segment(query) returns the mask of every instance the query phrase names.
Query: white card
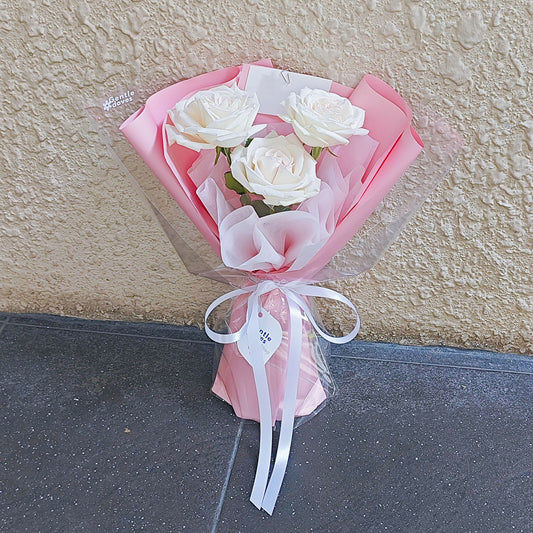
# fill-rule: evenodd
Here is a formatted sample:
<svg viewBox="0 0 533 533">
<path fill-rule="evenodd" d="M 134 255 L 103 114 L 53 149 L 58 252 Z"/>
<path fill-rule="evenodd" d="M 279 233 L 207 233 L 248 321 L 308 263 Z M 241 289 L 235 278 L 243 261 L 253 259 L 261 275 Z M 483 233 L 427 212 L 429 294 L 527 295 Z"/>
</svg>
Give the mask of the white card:
<svg viewBox="0 0 533 533">
<path fill-rule="evenodd" d="M 301 89 L 308 87 L 312 89 L 321 89 L 329 92 L 333 81 L 326 79 L 288 71 L 254 65 L 250 65 L 245 90 L 249 94 L 257 94 L 260 104 L 260 108 L 259 112 L 264 114 L 277 115 L 287 112 L 281 103 L 293 92 L 299 93 Z"/>
<path fill-rule="evenodd" d="M 261 346 L 263 350 L 263 359 L 265 364 L 280 346 L 282 339 L 282 328 L 279 322 L 266 311 L 263 308 L 258 318 L 259 330 L 258 334 Z M 240 352 L 251 365 L 248 335 L 246 335 L 237 340 L 237 346 Z M 254 334 L 250 330 L 248 334 Z"/>
</svg>

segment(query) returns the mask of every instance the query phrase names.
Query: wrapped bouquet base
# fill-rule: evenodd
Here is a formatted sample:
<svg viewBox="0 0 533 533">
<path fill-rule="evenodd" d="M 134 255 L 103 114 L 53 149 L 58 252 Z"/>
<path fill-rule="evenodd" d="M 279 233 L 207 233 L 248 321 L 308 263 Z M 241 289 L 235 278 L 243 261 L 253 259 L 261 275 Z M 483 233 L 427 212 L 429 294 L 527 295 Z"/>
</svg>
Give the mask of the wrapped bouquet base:
<svg viewBox="0 0 533 533">
<path fill-rule="evenodd" d="M 359 274 L 372 266 L 451 167 L 463 142 L 445 121 L 429 110 L 417 110 L 427 149 L 404 177 L 404 173 L 422 151 L 422 142 L 412 125 L 412 110 L 390 86 L 373 76 L 365 75 L 355 89 L 321 78 L 275 69 L 268 59 L 257 63 L 227 68 L 179 82 L 155 93 L 148 88 L 127 92 L 129 98 L 108 97 L 89 111 L 103 128 L 113 152 L 148 201 L 149 206 L 189 271 L 233 286 L 231 291 L 211 304 L 206 313 L 206 333 L 221 346 L 212 392 L 232 405 L 237 416 L 260 422 L 260 441 L 257 470 L 250 501 L 272 514 L 286 469 L 295 421 L 312 416 L 332 394 L 333 382 L 326 363 L 328 342 L 344 343 L 356 337 L 360 322 L 352 303 L 336 292 L 316 284 Z M 347 305 L 354 313 L 353 330 L 339 339 L 324 332 L 313 306 L 313 298 L 327 298 Z M 269 477 L 273 426 L 279 426 L 280 436 L 273 470 Z M 220 305 L 230 303 L 230 310 L 220 315 Z M 212 313 L 220 318 L 213 326 Z"/>
<path fill-rule="evenodd" d="M 287 297 L 277 288 L 261 297 L 261 314 L 258 318 L 259 334 L 270 398 L 271 419 L 272 425 L 281 420 L 283 414 L 285 385 L 287 378 L 289 351 L 290 310 Z M 212 389 L 215 394 L 233 406 L 236 415 L 241 418 L 260 421 L 259 403 L 254 382 L 254 372 L 249 360 L 249 347 L 237 342 L 232 342 L 224 345 Z M 316 335 L 309 319 L 303 316 L 300 337 L 300 363 L 295 405 L 295 417 L 308 416 L 321 406 L 328 396 L 331 381 L 327 379 L 329 375 L 326 371 L 326 357 Z M 240 331 L 246 323 L 249 297 L 243 294 L 236 297 L 230 313 L 228 330 L 234 332 Z M 298 332 L 291 332 L 291 336 L 298 335 Z M 245 357 L 242 352 L 247 352 Z"/>
<path fill-rule="evenodd" d="M 317 334 L 329 342 L 342 343 L 348 342 L 356 336 L 360 325 L 358 316 L 354 329 L 344 337 L 333 337 L 321 329 L 308 302 L 309 297 L 325 297 L 346 304 L 356 313 L 353 304 L 339 293 L 332 290 L 299 282 L 277 283 L 270 281 L 261 281 L 256 285 L 231 292 L 214 301 L 206 312 L 206 331 L 213 340 L 226 345 L 218 369 L 213 391 L 232 404 L 238 416 L 260 421 L 260 443 L 258 463 L 251 499 L 253 504 L 272 514 L 286 470 L 292 439 L 295 417 L 308 415 L 317 409 L 326 399 L 326 393 L 320 378 L 318 361 L 321 356 L 317 339 Z M 231 313 L 228 329 L 233 333 L 218 334 L 207 326 L 207 320 L 212 310 L 225 301 L 236 297 L 236 303 Z M 272 474 L 269 479 L 272 443 L 272 427 L 278 419 L 281 423 L 279 442 Z"/>
</svg>

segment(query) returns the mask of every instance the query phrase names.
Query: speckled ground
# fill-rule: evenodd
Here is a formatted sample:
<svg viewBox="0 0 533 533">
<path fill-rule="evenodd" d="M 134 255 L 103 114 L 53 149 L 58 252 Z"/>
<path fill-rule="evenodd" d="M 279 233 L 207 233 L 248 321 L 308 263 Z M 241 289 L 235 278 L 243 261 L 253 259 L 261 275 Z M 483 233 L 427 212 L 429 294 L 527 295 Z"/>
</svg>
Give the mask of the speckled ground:
<svg viewBox="0 0 533 533">
<path fill-rule="evenodd" d="M 195 328 L 148 324 L 86 321 L 49 316 L 0 314 L 0 530 L 8 532 L 79 532 L 139 531 L 162 532 L 315 531 L 348 532 L 530 532 L 533 521 L 533 428 L 531 417 L 533 390 L 533 359 L 521 356 L 357 342 L 334 349 L 331 365 L 340 392 L 320 414 L 296 430 L 287 475 L 273 517 L 256 510 L 248 500 L 257 453 L 258 435 L 256 423 L 238 421 L 229 407 L 209 393 L 213 344 Z"/>
</svg>

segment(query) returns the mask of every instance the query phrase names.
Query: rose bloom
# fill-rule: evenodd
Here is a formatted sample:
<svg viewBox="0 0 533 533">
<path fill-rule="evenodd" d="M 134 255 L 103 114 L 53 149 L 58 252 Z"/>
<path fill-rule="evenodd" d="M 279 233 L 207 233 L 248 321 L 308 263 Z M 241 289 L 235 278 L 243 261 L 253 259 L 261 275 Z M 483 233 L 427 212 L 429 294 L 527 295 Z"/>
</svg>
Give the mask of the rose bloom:
<svg viewBox="0 0 533 533">
<path fill-rule="evenodd" d="M 263 196 L 266 204 L 272 206 L 287 206 L 301 202 L 317 194 L 320 189 L 321 181 L 316 175 L 316 162 L 293 133 L 288 136 L 278 136 L 274 133 L 264 138 L 254 138 L 248 147 L 237 146 L 232 153 L 231 171 L 234 178 L 248 191 Z"/>
<path fill-rule="evenodd" d="M 283 104 L 287 111 L 287 115 L 279 115 L 282 120 L 291 124 L 298 138 L 304 143 L 312 147 L 324 147 L 349 143 L 348 139 L 353 135 L 366 135 L 369 131 L 362 128 L 365 116 L 365 110 L 352 105 L 348 99 L 323 90 L 303 88 L 298 95 L 292 92 Z"/>
<path fill-rule="evenodd" d="M 166 128 L 169 146 L 175 143 L 197 151 L 204 149 L 213 149 L 217 146 L 231 148 L 241 143 L 265 127 L 265 125 L 252 126 L 259 109 L 259 103 L 256 95 L 250 96 L 235 85 L 231 87 L 223 85 L 206 90 L 200 91 L 189 98 L 179 101 L 172 110 L 167 111 L 173 124 L 167 124 Z"/>
</svg>

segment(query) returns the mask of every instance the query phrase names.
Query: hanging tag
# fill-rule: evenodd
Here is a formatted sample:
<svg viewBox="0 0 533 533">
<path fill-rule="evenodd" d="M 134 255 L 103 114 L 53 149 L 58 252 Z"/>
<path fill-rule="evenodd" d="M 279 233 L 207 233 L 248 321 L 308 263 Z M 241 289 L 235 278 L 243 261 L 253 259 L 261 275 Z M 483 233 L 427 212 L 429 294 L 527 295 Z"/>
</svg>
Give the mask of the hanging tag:
<svg viewBox="0 0 533 533">
<path fill-rule="evenodd" d="M 287 71 L 254 65 L 250 65 L 245 90 L 248 94 L 256 94 L 259 100 L 260 106 L 259 112 L 264 114 L 277 115 L 287 112 L 281 103 L 293 92 L 299 93 L 301 89 L 307 87 L 313 89 L 321 89 L 329 92 L 333 81 L 318 77 Z"/>
<path fill-rule="evenodd" d="M 282 339 L 282 328 L 280 323 L 266 311 L 262 309 L 258 317 L 259 331 L 255 332 L 248 329 L 248 334 L 240 338 L 237 342 L 237 346 L 240 352 L 251 365 L 249 344 L 248 339 L 248 335 L 258 335 L 260 340 L 260 344 L 263 350 L 263 359 L 265 364 L 280 346 Z"/>
</svg>

